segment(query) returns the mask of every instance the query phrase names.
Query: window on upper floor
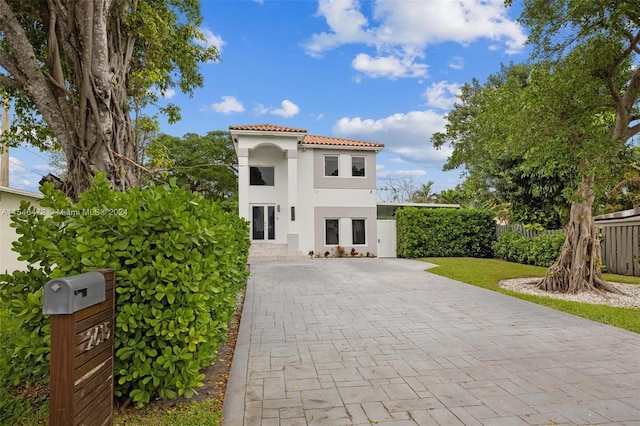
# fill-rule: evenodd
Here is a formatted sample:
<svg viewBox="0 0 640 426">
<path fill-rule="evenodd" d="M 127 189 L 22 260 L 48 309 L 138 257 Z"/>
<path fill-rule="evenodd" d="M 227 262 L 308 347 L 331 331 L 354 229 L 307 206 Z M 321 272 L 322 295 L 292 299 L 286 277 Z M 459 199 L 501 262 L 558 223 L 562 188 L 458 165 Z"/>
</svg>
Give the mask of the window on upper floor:
<svg viewBox="0 0 640 426">
<path fill-rule="evenodd" d="M 339 156 L 330 156 L 328 155 L 324 157 L 324 176 L 339 176 Z"/>
<path fill-rule="evenodd" d="M 352 163 L 352 176 L 355 177 L 364 177 L 365 175 L 365 157 L 361 156 L 353 156 L 351 157 Z"/>
<path fill-rule="evenodd" d="M 274 167 L 262 166 L 250 166 L 250 185 L 261 186 L 274 186 Z"/>
</svg>

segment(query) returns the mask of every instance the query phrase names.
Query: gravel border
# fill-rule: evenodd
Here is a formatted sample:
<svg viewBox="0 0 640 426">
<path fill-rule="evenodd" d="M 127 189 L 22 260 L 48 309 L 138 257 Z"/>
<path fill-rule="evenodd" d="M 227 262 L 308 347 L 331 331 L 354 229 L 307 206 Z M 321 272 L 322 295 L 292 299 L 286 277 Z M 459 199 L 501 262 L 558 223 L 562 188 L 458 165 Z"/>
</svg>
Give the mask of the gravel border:
<svg viewBox="0 0 640 426">
<path fill-rule="evenodd" d="M 613 294 L 608 294 L 604 295 L 593 292 L 583 292 L 576 294 L 567 294 L 547 291 L 539 289 L 534 285 L 542 278 L 536 277 L 523 278 L 504 280 L 497 282 L 500 287 L 516 292 L 567 300 L 593 304 L 601 304 L 616 307 L 640 308 L 640 285 L 616 283 L 609 283 L 625 293 L 625 295 Z"/>
</svg>

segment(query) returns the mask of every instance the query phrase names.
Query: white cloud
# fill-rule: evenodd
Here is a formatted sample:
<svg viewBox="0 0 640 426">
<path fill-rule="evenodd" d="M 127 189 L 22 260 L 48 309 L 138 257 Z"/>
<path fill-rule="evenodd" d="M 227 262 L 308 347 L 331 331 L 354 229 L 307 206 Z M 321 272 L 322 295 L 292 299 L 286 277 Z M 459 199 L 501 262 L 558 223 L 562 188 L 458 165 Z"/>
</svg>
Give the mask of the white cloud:
<svg viewBox="0 0 640 426">
<path fill-rule="evenodd" d="M 289 100 L 284 99 L 281 104 L 280 108 L 269 108 L 261 104 L 259 104 L 254 108 L 254 112 L 259 115 L 269 114 L 282 116 L 283 117 L 288 118 L 298 114 L 300 110 L 296 104 Z"/>
<path fill-rule="evenodd" d="M 324 52 L 346 44 L 361 44 L 375 48 L 375 55 L 360 52 L 351 63 L 356 69 L 372 77 L 421 77 L 425 75 L 427 65 L 416 62 L 416 58 L 423 58 L 427 46 L 445 42 L 455 42 L 466 46 L 479 39 L 489 39 L 492 43 L 491 48 L 497 47 L 509 54 L 521 52 L 527 39 L 522 27 L 508 16 L 503 0 L 425 1 L 398 1 L 376 0 L 372 3 L 366 2 L 361 3 L 373 9 L 369 20 L 357 0 L 320 0 L 317 15 L 325 18 L 329 31 L 313 34 L 303 46 L 307 54 L 320 58 Z M 449 64 L 454 70 L 461 66 L 461 60 L 457 59 Z"/>
<path fill-rule="evenodd" d="M 423 96 L 426 98 L 428 106 L 439 109 L 450 110 L 456 100 L 456 96 L 460 93 L 461 85 L 457 83 L 449 83 L 445 81 L 440 81 L 442 82 L 434 83 L 428 88 L 427 88 Z"/>
<path fill-rule="evenodd" d="M 464 66 L 464 59 L 459 56 L 455 56 L 448 62 L 448 66 L 453 69 L 458 70 L 462 69 Z"/>
<path fill-rule="evenodd" d="M 482 37 L 504 44 L 507 53 L 514 53 L 522 49 L 527 38 L 521 26 L 509 18 L 503 0 L 470 0 L 453 2 L 451 1 L 397 2 L 377 0 L 374 7 L 374 16 L 381 24 L 375 29 L 378 41 L 382 43 L 396 44 L 422 48 L 428 45 L 444 41 L 453 41 L 466 45 Z"/>
<path fill-rule="evenodd" d="M 311 38 L 304 46 L 307 54 L 316 57 L 320 57 L 323 52 L 347 43 L 368 43 L 374 41 L 374 35 L 369 31 L 365 29 L 368 24 L 367 20 L 359 9 L 359 2 L 356 0 L 320 0 L 317 15 L 324 17 L 331 31 L 314 34 Z"/>
<path fill-rule="evenodd" d="M 379 56 L 374 58 L 364 53 L 359 53 L 352 62 L 353 68 L 373 78 L 380 77 L 386 77 L 393 79 L 404 77 L 422 77 L 426 75 L 427 71 L 427 65 L 416 63 L 412 57 L 407 57 L 401 58 L 394 56 Z"/>
<path fill-rule="evenodd" d="M 254 110 L 255 114 L 259 115 L 263 115 L 269 113 L 269 108 L 268 108 L 261 104 L 257 104 L 254 108 Z"/>
<path fill-rule="evenodd" d="M 170 88 L 161 93 L 162 98 L 166 99 L 170 99 L 174 97 L 176 94 L 177 93 L 175 89 Z"/>
<path fill-rule="evenodd" d="M 9 183 L 11 188 L 20 189 L 33 192 L 38 192 L 39 182 L 43 177 L 49 173 L 59 175 L 59 172 L 47 164 L 44 164 L 44 159 L 28 154 L 33 157 L 27 164 L 23 161 L 13 156 L 10 156 L 9 161 Z M 42 161 L 42 163 L 37 163 L 34 161 Z"/>
<path fill-rule="evenodd" d="M 377 177 L 380 178 L 385 179 L 389 178 L 394 179 L 410 179 L 421 178 L 427 175 L 427 171 L 420 169 L 412 169 L 408 170 L 391 170 L 379 172 L 377 173 Z"/>
<path fill-rule="evenodd" d="M 201 110 L 208 110 L 210 109 L 218 113 L 225 114 L 229 114 L 244 111 L 244 107 L 241 102 L 237 100 L 234 96 L 222 96 L 222 100 L 220 102 L 212 104 L 209 108 L 204 108 Z"/>
<path fill-rule="evenodd" d="M 209 29 L 205 27 L 201 27 L 200 30 L 205 40 L 197 40 L 196 43 L 206 47 L 210 47 L 214 46 L 217 50 L 220 55 L 222 53 L 223 47 L 226 43 L 220 35 L 215 34 Z"/>
<path fill-rule="evenodd" d="M 395 154 L 403 160 L 407 162 L 431 166 L 444 164 L 451 152 L 449 148 L 437 150 L 432 147 L 430 140 L 433 133 L 445 130 L 446 120 L 442 115 L 430 110 L 394 114 L 380 119 L 364 119 L 359 117 L 351 118 L 346 117 L 339 120 L 333 127 L 333 131 L 336 136 L 375 142 L 385 143 L 385 152 Z"/>
<path fill-rule="evenodd" d="M 167 88 L 166 90 L 162 91 L 156 87 L 156 88 L 151 89 L 149 93 L 152 95 L 162 99 L 170 99 L 174 97 L 177 93 L 175 89 L 171 88 Z"/>
<path fill-rule="evenodd" d="M 299 113 L 299 107 L 294 103 L 288 100 L 283 100 L 281 103 L 281 108 L 275 109 L 271 111 L 271 114 L 278 115 L 286 118 L 291 117 Z"/>
</svg>

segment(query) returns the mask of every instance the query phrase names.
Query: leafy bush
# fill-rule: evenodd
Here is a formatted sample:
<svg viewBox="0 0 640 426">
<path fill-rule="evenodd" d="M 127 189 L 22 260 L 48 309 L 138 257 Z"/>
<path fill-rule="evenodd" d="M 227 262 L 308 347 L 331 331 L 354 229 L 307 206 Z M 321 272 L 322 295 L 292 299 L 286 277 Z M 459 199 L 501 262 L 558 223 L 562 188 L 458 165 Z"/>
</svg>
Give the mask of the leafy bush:
<svg viewBox="0 0 640 426">
<path fill-rule="evenodd" d="M 174 185 L 132 189 L 124 193 L 111 190 L 103 175 L 98 175 L 93 185 L 76 204 L 46 184 L 41 189 L 44 196 L 40 204 L 53 213 L 45 217 L 25 201 L 21 206 L 22 213 L 11 218 L 20 238 L 13 245 L 20 258 L 34 265 L 27 271 L 0 276 L 0 296 L 9 302 L 7 307 L 22 324 L 21 336 L 15 343 L 12 381 L 47 380 L 49 344 L 49 320 L 42 313 L 42 288 L 48 279 L 71 275 L 94 269 L 111 268 L 116 270 L 117 292 L 115 332 L 115 396 L 130 398 L 140 406 L 154 397 L 169 398 L 179 395 L 191 396 L 205 377 L 199 372 L 214 360 L 219 342 L 226 338 L 227 328 L 235 309 L 237 293 L 245 283 L 249 242 L 247 222 L 235 215 L 224 211 L 218 204 Z"/>
<path fill-rule="evenodd" d="M 548 267 L 558 260 L 566 236 L 566 232 L 555 232 L 553 233 L 549 233 L 541 234 L 532 239 L 530 256 L 529 257 L 530 264 Z"/>
<path fill-rule="evenodd" d="M 529 254 L 531 250 L 531 239 L 523 235 L 516 231 L 505 231 L 500 234 L 497 240 L 493 245 L 494 254 L 498 258 L 518 263 L 528 264 Z"/>
<path fill-rule="evenodd" d="M 523 235 L 515 231 L 504 231 L 493 245 L 495 256 L 501 259 L 524 264 L 529 264 L 541 266 L 550 266 L 558 259 L 566 234 L 565 232 L 544 233 L 532 238 Z"/>
<path fill-rule="evenodd" d="M 491 245 L 495 239 L 495 223 L 492 214 L 484 211 L 467 209 L 433 209 L 406 207 L 396 210 L 397 242 L 398 257 L 414 258 L 431 256 L 436 257 L 466 256 L 473 257 L 491 257 L 492 253 Z"/>
</svg>

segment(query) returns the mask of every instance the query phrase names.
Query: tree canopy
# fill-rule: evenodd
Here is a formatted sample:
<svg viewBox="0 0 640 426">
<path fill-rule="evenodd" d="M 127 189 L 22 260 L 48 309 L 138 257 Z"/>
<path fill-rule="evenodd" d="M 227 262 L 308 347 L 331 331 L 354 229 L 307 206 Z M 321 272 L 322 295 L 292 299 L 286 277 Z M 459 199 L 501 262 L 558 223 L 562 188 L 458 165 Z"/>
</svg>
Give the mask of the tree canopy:
<svg viewBox="0 0 640 426">
<path fill-rule="evenodd" d="M 134 105 L 145 106 L 173 86 L 187 93 L 204 84 L 198 64 L 219 59 L 216 48 L 204 46 L 204 37 L 199 27 L 201 21 L 199 1 L 195 0 L 31 0 L 0 0 L 0 88 L 13 99 L 19 114 L 16 128 L 21 128 L 24 136 L 42 147 L 50 134 L 67 156 L 69 184 L 66 191 L 76 197 L 89 186 L 95 172 L 102 170 L 115 188 L 124 189 L 137 184 L 136 164 L 137 148 L 130 113 Z M 177 107 L 170 105 L 164 109 L 171 121 L 179 118 Z"/>
<path fill-rule="evenodd" d="M 635 1 L 592 1 L 572 0 L 558 1 L 525 0 L 521 21 L 531 29 L 530 41 L 535 47 L 534 61 L 525 68 L 512 67 L 513 72 L 505 73 L 497 85 L 490 80 L 486 86 L 466 85 L 461 100 L 449 117 L 447 131 L 434 137 L 434 145 L 451 144 L 455 149 L 448 166 L 464 165 L 481 178 L 494 178 L 506 187 L 526 185 L 527 178 L 534 183 L 529 193 L 535 195 L 536 189 L 550 192 L 555 198 L 559 194 L 571 204 L 566 227 L 567 235 L 560 257 L 540 283 L 540 287 L 555 291 L 576 292 L 586 289 L 613 290 L 602 278 L 600 271 L 600 248 L 592 212 L 598 185 L 619 173 L 620 165 L 630 151 L 628 141 L 640 131 L 638 108 L 638 94 L 640 90 L 640 14 Z"/>
<path fill-rule="evenodd" d="M 231 138 L 228 131 L 212 131 L 203 136 L 191 133 L 186 134 L 181 138 L 164 134 L 151 141 L 146 150 L 148 158 L 147 164 L 156 179 L 165 180 L 172 177 L 176 179 L 178 185 L 194 192 L 199 192 L 208 198 L 221 201 L 237 199 L 237 162 Z"/>
</svg>

